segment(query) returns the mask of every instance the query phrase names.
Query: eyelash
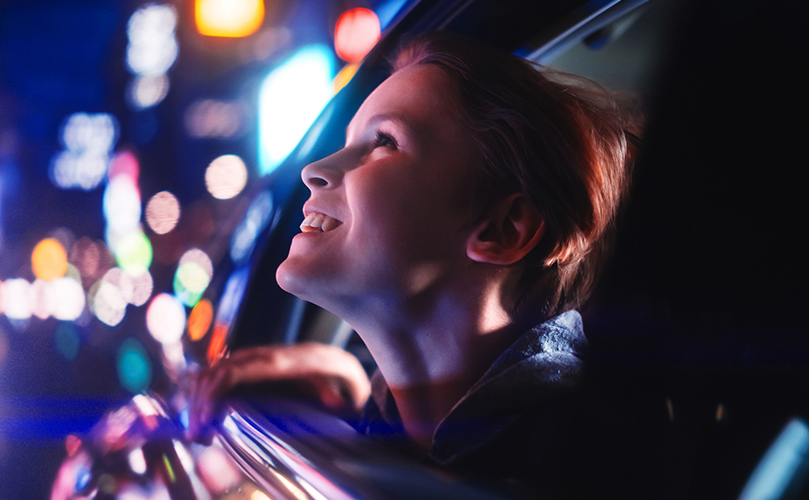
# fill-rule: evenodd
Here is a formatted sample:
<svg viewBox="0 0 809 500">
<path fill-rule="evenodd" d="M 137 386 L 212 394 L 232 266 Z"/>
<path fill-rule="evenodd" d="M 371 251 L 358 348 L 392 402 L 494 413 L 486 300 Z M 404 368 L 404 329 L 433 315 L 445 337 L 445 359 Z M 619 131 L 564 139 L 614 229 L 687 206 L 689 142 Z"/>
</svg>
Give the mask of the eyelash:
<svg viewBox="0 0 809 500">
<path fill-rule="evenodd" d="M 376 131 L 376 137 L 374 143 L 374 147 L 390 147 L 396 149 L 398 146 L 396 142 L 392 136 L 388 134 L 381 131 Z"/>
</svg>

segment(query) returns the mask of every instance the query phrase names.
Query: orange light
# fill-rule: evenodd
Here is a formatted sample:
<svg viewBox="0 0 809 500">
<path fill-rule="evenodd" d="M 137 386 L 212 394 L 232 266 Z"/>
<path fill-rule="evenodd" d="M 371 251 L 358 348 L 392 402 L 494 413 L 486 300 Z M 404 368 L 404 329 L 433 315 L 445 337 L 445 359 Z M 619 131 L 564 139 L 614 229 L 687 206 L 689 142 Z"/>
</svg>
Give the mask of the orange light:
<svg viewBox="0 0 809 500">
<path fill-rule="evenodd" d="M 214 327 L 208 350 L 207 357 L 210 367 L 217 363 L 224 353 L 225 342 L 227 335 L 228 324 L 223 323 L 217 323 Z"/>
<path fill-rule="evenodd" d="M 35 276 L 42 280 L 49 281 L 63 277 L 67 271 L 67 265 L 68 265 L 66 252 L 60 243 L 56 239 L 48 238 L 39 242 L 36 246 L 32 254 L 32 268 Z"/>
<path fill-rule="evenodd" d="M 353 77 L 356 73 L 358 68 L 358 64 L 348 64 L 339 71 L 335 77 L 333 82 L 335 94 L 341 90 Z"/>
<path fill-rule="evenodd" d="M 188 321 L 188 329 L 190 340 L 197 341 L 204 337 L 210 326 L 213 315 L 213 310 L 210 300 L 204 299 L 198 302 L 191 312 Z"/>
<path fill-rule="evenodd" d="M 195 6 L 195 17 L 198 31 L 205 36 L 230 37 L 235 38 L 248 36 L 256 31 L 261 25 L 264 19 L 264 5 L 263 0 L 197 0 Z"/>
<path fill-rule="evenodd" d="M 356 8 L 343 13 L 338 20 L 335 27 L 335 50 L 338 56 L 348 62 L 359 62 L 370 51 L 380 38 L 381 32 L 379 19 L 373 11 L 362 8 Z"/>
</svg>

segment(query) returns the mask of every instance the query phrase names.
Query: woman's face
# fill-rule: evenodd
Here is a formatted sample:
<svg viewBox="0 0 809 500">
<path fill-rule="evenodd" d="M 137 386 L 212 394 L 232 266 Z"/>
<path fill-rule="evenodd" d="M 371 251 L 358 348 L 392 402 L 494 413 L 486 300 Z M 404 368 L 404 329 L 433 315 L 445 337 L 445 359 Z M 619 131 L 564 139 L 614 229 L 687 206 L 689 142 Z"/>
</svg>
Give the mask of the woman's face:
<svg viewBox="0 0 809 500">
<path fill-rule="evenodd" d="M 336 313 L 350 312 L 378 301 L 389 302 L 413 297 L 444 282 L 466 265 L 466 240 L 471 233 L 473 184 L 478 161 L 472 143 L 453 116 L 454 86 L 441 69 L 430 66 L 415 66 L 397 72 L 380 85 L 365 101 L 347 128 L 346 146 L 338 152 L 303 169 L 302 178 L 312 194 L 305 204 L 302 232 L 293 238 L 288 258 L 278 267 L 277 280 L 283 289 Z"/>
</svg>

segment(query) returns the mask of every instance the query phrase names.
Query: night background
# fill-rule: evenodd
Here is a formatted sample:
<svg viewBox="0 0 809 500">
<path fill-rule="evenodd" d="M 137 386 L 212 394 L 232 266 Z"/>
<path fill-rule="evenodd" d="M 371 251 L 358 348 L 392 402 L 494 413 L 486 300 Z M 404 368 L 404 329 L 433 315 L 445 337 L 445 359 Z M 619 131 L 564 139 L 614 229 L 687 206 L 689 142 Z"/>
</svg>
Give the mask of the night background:
<svg viewBox="0 0 809 500">
<path fill-rule="evenodd" d="M 400 10 L 408 9 L 407 0 L 165 0 L 160 2 L 115 0 L 0 0 L 0 499 L 47 498 L 55 472 L 74 442 L 105 414 L 144 390 L 170 394 L 191 364 L 220 356 L 246 287 L 247 271 L 260 253 L 261 237 L 279 221 L 282 194 L 267 195 L 266 183 L 334 93 L 351 78 L 353 69 Z M 806 410 L 809 354 L 805 317 L 806 292 L 805 193 L 797 174 L 805 163 L 803 114 L 807 108 L 801 68 L 806 55 L 805 10 L 794 2 L 690 2 L 682 25 L 678 1 L 658 1 L 642 14 L 645 23 L 617 23 L 621 36 L 602 49 L 598 37 L 574 47 L 553 65 L 589 76 L 613 90 L 636 92 L 648 107 L 647 152 L 639 161 L 635 190 L 604 284 L 584 313 L 587 335 L 603 354 L 605 371 L 663 404 L 671 394 L 702 403 L 713 426 L 718 402 L 728 415 L 725 434 L 713 435 L 699 454 L 712 482 L 717 462 L 735 454 L 742 465 L 729 482 L 734 488 L 784 424 L 783 416 Z M 750 446 L 736 455 L 740 435 Z"/>
</svg>

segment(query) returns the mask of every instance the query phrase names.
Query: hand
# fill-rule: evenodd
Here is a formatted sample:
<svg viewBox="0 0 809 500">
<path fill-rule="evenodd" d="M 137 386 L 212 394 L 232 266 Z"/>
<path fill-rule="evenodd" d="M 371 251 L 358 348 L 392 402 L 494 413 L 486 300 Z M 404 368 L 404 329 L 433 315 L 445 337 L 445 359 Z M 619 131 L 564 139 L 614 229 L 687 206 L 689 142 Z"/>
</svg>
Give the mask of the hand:
<svg viewBox="0 0 809 500">
<path fill-rule="evenodd" d="M 349 353 L 335 346 L 317 343 L 299 343 L 301 344 L 252 347 L 237 351 L 196 375 L 191 385 L 188 438 L 204 442 L 210 442 L 211 424 L 220 417 L 223 398 L 238 387 L 283 382 L 291 383 L 305 395 L 317 399 L 326 409 L 340 413 L 359 413 L 370 395 L 370 383 L 364 370 L 357 359 Z"/>
</svg>

